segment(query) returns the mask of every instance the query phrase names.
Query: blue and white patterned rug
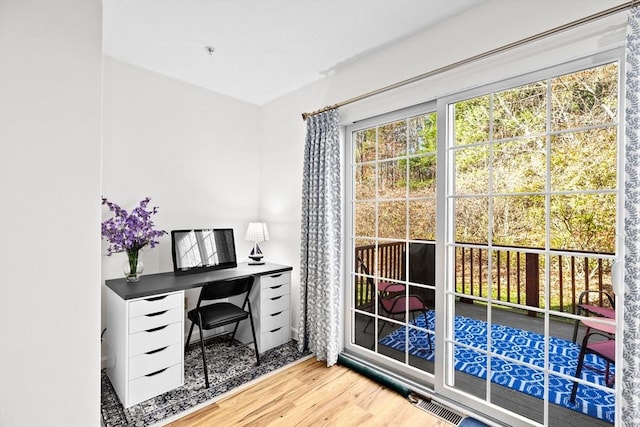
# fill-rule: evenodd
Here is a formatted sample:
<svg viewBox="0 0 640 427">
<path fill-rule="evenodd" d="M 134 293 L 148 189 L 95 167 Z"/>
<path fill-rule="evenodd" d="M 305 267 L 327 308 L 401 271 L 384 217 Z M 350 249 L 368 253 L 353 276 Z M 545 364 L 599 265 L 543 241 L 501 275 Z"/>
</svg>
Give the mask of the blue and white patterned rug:
<svg viewBox="0 0 640 427">
<path fill-rule="evenodd" d="M 549 402 L 613 423 L 615 416 L 615 397 L 612 388 L 610 393 L 580 383 L 575 403 L 569 402 L 573 382 L 550 374 L 549 379 Z M 544 367 L 544 335 L 500 325 L 492 325 L 492 350 L 494 354 L 507 357 L 539 367 Z M 542 372 L 520 364 L 513 363 L 497 357 L 491 357 L 491 382 L 543 399 L 544 390 L 544 376 Z M 572 342 L 550 336 L 549 343 L 549 356 L 550 370 L 573 376 L 576 370 L 580 347 Z M 458 316 L 455 319 L 455 338 L 457 342 L 487 351 L 487 323 L 482 321 Z M 459 346 L 455 346 L 455 369 L 483 379 L 487 377 L 486 357 L 483 353 Z M 409 328 L 409 354 L 432 361 L 435 356 L 429 350 L 428 336 L 425 332 Z M 582 373 L 582 379 L 600 385 L 604 385 L 604 370 L 607 363 L 599 357 L 589 353 L 585 358 L 585 368 Z M 380 344 L 403 352 L 405 348 L 405 328 L 400 328 L 380 340 Z M 434 331 L 435 316 L 433 311 L 428 311 L 427 316 L 428 327 L 422 314 L 412 324 Z M 611 372 L 615 372 L 615 367 L 611 365 Z"/>
<path fill-rule="evenodd" d="M 255 367 L 255 355 L 253 346 L 245 346 L 236 341 L 232 346 L 228 346 L 228 337 L 209 339 L 205 344 L 210 384 L 210 389 L 205 388 L 202 360 L 199 345 L 191 345 L 185 356 L 185 385 L 131 407 L 124 409 L 113 389 L 104 369 L 102 373 L 101 386 L 101 411 L 105 427 L 126 426 L 148 426 L 153 425 L 208 401 L 248 382 L 301 359 L 310 353 L 299 353 L 296 342 L 292 341 L 262 353 L 260 366 Z"/>
</svg>

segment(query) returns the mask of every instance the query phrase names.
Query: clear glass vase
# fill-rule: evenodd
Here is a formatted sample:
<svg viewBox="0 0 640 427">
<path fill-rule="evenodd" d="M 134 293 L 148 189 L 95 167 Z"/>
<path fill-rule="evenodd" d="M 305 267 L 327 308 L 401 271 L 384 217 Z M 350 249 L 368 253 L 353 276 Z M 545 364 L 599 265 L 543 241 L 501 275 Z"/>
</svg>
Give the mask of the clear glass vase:
<svg viewBox="0 0 640 427">
<path fill-rule="evenodd" d="M 144 265 L 139 257 L 139 250 L 130 250 L 126 252 L 127 256 L 127 261 L 123 265 L 123 269 L 125 276 L 127 282 L 135 282 L 139 280 L 140 276 L 144 269 Z"/>
</svg>

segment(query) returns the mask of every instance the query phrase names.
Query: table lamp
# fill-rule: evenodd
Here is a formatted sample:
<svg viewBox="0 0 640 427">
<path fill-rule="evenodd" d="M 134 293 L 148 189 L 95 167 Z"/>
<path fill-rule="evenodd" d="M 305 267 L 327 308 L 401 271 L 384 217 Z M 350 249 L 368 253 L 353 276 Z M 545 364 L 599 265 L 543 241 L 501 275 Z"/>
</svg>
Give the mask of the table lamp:
<svg viewBox="0 0 640 427">
<path fill-rule="evenodd" d="M 248 264 L 251 265 L 260 265 L 264 264 L 264 260 L 262 262 L 263 254 L 259 247 L 258 243 L 261 242 L 268 241 L 269 237 L 266 223 L 260 222 L 251 222 L 248 227 L 245 237 L 245 240 L 254 242 L 254 246 L 249 255 L 250 260 Z"/>
</svg>

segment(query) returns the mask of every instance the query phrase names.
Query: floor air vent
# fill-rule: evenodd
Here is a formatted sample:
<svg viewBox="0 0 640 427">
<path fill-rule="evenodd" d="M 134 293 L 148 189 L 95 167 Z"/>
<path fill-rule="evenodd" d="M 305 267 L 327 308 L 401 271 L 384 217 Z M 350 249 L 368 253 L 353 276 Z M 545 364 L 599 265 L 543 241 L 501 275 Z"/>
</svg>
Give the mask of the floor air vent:
<svg viewBox="0 0 640 427">
<path fill-rule="evenodd" d="M 414 405 L 439 418 L 443 420 L 456 426 L 462 421 L 463 417 L 459 414 L 431 400 L 426 400 L 417 396 L 413 396 L 415 401 Z"/>
</svg>

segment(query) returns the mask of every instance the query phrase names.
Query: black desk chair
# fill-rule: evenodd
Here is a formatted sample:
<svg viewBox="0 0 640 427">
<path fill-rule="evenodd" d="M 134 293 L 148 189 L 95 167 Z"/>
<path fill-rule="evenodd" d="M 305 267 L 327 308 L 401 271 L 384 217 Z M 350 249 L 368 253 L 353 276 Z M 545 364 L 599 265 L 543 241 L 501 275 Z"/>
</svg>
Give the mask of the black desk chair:
<svg viewBox="0 0 640 427">
<path fill-rule="evenodd" d="M 185 353 L 190 340 L 194 326 L 198 326 L 200 333 L 200 344 L 202 353 L 206 387 L 209 388 L 209 383 L 207 369 L 203 335 L 203 331 L 236 323 L 228 345 L 232 345 L 239 323 L 249 317 L 253 337 L 257 363 L 259 365 L 260 361 L 250 303 L 249 296 L 254 280 L 254 276 L 244 278 L 236 279 L 220 282 L 213 282 L 202 287 L 196 308 L 188 312 L 187 316 L 192 322 L 185 345 Z M 229 302 L 218 302 L 201 306 L 202 301 L 218 300 L 240 295 L 246 294 L 242 307 Z M 246 306 L 249 311 L 244 311 Z"/>
</svg>

